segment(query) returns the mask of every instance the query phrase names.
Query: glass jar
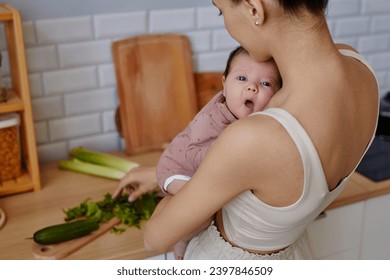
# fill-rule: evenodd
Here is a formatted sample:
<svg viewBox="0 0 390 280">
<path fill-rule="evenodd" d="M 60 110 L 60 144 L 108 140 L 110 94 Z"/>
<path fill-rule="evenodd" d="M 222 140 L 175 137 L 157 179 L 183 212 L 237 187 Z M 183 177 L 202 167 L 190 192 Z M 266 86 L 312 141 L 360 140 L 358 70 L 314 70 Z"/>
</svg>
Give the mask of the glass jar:
<svg viewBox="0 0 390 280">
<path fill-rule="evenodd" d="M 0 183 L 8 180 L 15 179 L 21 175 L 21 156 L 20 147 L 19 130 L 20 118 L 17 113 L 11 113 L 7 114 L 1 114 L 0 117 Z"/>
</svg>

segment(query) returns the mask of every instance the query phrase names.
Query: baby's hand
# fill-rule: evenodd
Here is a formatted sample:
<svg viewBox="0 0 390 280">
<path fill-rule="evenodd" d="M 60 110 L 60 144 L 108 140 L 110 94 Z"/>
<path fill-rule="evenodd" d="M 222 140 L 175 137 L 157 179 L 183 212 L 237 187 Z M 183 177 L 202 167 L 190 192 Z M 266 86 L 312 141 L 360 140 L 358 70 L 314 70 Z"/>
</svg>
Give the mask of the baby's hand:
<svg viewBox="0 0 390 280">
<path fill-rule="evenodd" d="M 174 245 L 173 250 L 174 256 L 176 260 L 182 260 L 184 259 L 184 255 L 189 242 L 185 240 L 181 240 L 176 244 Z"/>
</svg>

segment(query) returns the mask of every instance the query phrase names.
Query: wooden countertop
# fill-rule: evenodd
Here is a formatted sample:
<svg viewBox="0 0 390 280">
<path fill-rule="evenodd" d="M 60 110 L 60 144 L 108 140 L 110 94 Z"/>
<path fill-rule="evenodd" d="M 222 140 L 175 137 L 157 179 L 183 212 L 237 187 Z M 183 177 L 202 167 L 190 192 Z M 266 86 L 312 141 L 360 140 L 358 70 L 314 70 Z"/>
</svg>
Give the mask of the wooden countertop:
<svg viewBox="0 0 390 280">
<path fill-rule="evenodd" d="M 42 191 L 23 193 L 0 198 L 0 207 L 6 212 L 7 220 L 4 226 L 0 231 L 0 259 L 20 260 L 27 259 L 34 259 L 31 251 L 32 241 L 26 238 L 32 237 L 33 233 L 37 230 L 47 226 L 63 222 L 64 216 L 61 210 L 76 206 L 87 198 L 100 201 L 107 192 L 112 193 L 117 185 L 117 181 L 106 179 L 58 169 L 56 163 L 42 164 L 40 168 L 42 187 Z M 142 259 L 156 255 L 146 251 L 143 246 L 142 230 L 135 228 L 126 228 L 125 234 L 117 235 L 108 232 L 68 257 L 70 259 Z M 390 179 L 376 183 L 355 172 L 346 188 L 336 200 L 330 205 L 328 209 L 339 207 L 384 194 L 390 193 Z M 160 156 L 160 152 L 153 152 L 128 158 L 143 165 L 154 165 Z"/>
<path fill-rule="evenodd" d="M 26 238 L 32 237 L 35 231 L 44 227 L 64 222 L 64 214 L 61 210 L 76 206 L 87 198 L 94 200 L 101 200 L 107 192 L 112 193 L 115 189 L 118 183 L 117 181 L 59 169 L 54 162 L 40 165 L 42 189 L 37 192 L 27 192 L 0 198 L 0 207 L 6 212 L 7 220 L 0 232 L 0 259 L 20 260 L 25 259 L 34 259 L 32 252 L 32 240 Z M 142 231 L 136 228 L 130 228 L 126 227 L 126 231 L 120 235 L 116 235 L 109 232 L 104 234 L 80 250 L 69 256 L 68 259 L 141 259 L 150 257 L 156 254 L 145 251 L 143 243 Z M 128 158 L 143 165 L 155 165 L 161 153 L 157 152 Z"/>
</svg>

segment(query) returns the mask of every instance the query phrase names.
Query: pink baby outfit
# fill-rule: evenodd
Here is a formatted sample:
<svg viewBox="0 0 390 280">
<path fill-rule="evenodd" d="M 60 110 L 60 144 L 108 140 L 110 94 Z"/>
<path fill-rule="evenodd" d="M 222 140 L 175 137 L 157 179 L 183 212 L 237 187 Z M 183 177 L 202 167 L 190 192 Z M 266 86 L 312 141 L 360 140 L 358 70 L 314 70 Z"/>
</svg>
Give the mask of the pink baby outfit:
<svg viewBox="0 0 390 280">
<path fill-rule="evenodd" d="M 175 137 L 167 148 L 163 153 L 157 165 L 157 177 L 158 183 L 161 189 L 166 192 L 167 185 L 175 179 L 189 180 L 199 166 L 205 155 L 208 149 L 220 134 L 226 127 L 237 119 L 228 109 L 224 100 L 223 92 L 222 91 L 217 94 L 205 105 L 184 130 Z"/>
</svg>

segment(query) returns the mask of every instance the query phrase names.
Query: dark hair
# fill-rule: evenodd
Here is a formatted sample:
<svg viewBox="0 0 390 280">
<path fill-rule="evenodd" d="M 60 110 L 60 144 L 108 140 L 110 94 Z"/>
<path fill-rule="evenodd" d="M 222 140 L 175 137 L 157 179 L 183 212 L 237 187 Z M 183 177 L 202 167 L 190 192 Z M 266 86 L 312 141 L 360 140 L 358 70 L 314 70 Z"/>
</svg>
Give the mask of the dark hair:
<svg viewBox="0 0 390 280">
<path fill-rule="evenodd" d="M 239 46 L 234 49 L 234 50 L 230 52 L 227 62 L 226 67 L 223 74 L 226 78 L 227 77 L 230 71 L 231 66 L 232 62 L 236 56 L 237 57 L 240 54 L 247 54 L 249 57 L 249 55 L 248 51 L 243 48 L 242 46 Z"/>
<path fill-rule="evenodd" d="M 326 11 L 327 6 L 328 4 L 328 0 L 278 0 L 280 6 L 287 12 L 293 14 L 297 14 L 300 10 L 302 8 L 306 8 L 306 9 L 314 14 L 320 14 Z M 241 2 L 243 0 L 230 0 L 234 3 L 237 4 Z"/>
<path fill-rule="evenodd" d="M 293 14 L 297 14 L 301 8 L 306 8 L 306 9 L 314 14 L 319 14 L 324 13 L 326 9 L 328 4 L 328 0 L 278 0 L 279 3 L 283 8 L 286 11 Z"/>
</svg>

